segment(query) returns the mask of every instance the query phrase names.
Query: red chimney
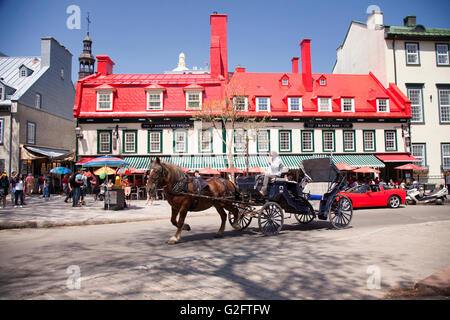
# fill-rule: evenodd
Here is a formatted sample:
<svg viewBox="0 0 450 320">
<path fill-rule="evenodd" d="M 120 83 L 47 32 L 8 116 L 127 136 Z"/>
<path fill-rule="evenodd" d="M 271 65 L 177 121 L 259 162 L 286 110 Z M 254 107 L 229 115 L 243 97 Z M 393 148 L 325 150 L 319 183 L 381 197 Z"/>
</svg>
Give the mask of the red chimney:
<svg viewBox="0 0 450 320">
<path fill-rule="evenodd" d="M 102 75 L 108 75 L 113 73 L 113 69 L 114 63 L 107 55 L 98 55 L 96 56 L 97 60 L 97 72 L 101 74 Z"/>
<path fill-rule="evenodd" d="M 299 59 L 298 57 L 294 57 L 290 60 L 292 61 L 292 73 L 298 73 L 299 69 L 298 68 L 298 63 Z"/>
<path fill-rule="evenodd" d="M 245 72 L 246 70 L 246 68 L 242 66 L 238 66 L 235 68 L 235 72 Z"/>
<path fill-rule="evenodd" d="M 226 81 L 228 81 L 227 48 L 227 15 L 223 14 L 217 14 L 217 11 L 210 15 L 211 33 L 211 37 L 210 60 L 210 71 L 212 76 L 218 77 L 219 75 L 223 76 Z"/>
<path fill-rule="evenodd" d="M 301 51 L 302 73 L 302 79 L 304 87 L 307 92 L 311 92 L 313 83 L 312 84 L 311 58 L 310 45 L 311 39 L 305 39 L 300 43 Z"/>
</svg>

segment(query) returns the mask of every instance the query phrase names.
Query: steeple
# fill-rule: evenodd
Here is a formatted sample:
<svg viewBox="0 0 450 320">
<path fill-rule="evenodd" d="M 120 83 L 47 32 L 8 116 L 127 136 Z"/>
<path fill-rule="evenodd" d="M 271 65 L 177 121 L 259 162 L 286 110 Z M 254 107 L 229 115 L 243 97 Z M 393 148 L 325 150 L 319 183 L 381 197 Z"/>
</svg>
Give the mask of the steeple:
<svg viewBox="0 0 450 320">
<path fill-rule="evenodd" d="M 92 41 L 90 37 L 89 36 L 89 25 L 90 23 L 89 14 L 88 12 L 87 21 L 87 34 L 85 38 L 83 40 L 83 51 L 81 55 L 79 57 L 79 79 L 81 79 L 94 73 L 95 68 L 95 58 L 92 54 Z"/>
</svg>

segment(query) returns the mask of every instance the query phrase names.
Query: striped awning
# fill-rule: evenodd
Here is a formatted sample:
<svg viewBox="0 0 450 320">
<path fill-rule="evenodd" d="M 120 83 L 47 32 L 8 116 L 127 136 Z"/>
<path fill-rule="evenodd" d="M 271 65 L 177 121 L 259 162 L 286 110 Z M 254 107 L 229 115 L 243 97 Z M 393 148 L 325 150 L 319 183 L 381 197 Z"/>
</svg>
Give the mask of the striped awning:
<svg viewBox="0 0 450 320">
<path fill-rule="evenodd" d="M 332 158 L 333 163 L 337 165 L 339 163 L 345 163 L 355 167 L 361 167 L 366 166 L 374 168 L 381 168 L 386 166 L 378 159 L 372 155 L 333 155 Z M 286 156 L 280 156 L 283 163 L 284 167 L 291 169 L 298 169 L 300 166 L 303 160 L 318 158 L 330 157 L 330 155 L 322 154 L 318 154 L 314 155 L 308 155 Z"/>
<path fill-rule="evenodd" d="M 226 157 L 221 155 L 219 156 L 166 156 L 160 157 L 161 160 L 181 167 L 194 170 L 198 170 L 204 168 L 211 168 L 217 170 L 222 170 L 228 167 L 225 161 Z M 129 165 L 135 169 L 142 170 L 148 170 L 150 167 L 151 161 L 155 159 L 155 156 L 151 156 L 147 157 L 124 157 L 124 160 L 131 164 Z"/>
<path fill-rule="evenodd" d="M 269 167 L 269 163 L 268 158 L 267 156 L 249 156 L 249 168 L 256 167 L 265 168 Z M 233 160 L 234 162 L 233 163 L 234 167 L 244 170 L 246 170 L 247 166 L 247 160 L 246 156 L 234 156 Z"/>
</svg>

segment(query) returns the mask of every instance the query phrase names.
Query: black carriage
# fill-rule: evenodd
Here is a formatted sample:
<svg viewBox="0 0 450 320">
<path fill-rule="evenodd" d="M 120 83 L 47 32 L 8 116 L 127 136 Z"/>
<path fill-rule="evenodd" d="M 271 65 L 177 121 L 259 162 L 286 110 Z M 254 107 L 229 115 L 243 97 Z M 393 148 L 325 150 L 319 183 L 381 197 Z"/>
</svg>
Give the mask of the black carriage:
<svg viewBox="0 0 450 320">
<path fill-rule="evenodd" d="M 298 221 L 303 224 L 310 223 L 316 216 L 323 221 L 329 219 L 332 226 L 339 229 L 347 227 L 352 219 L 353 208 L 350 200 L 345 196 L 338 194 L 348 186 L 345 178 L 329 158 L 303 160 L 301 170 L 302 174 L 297 181 L 289 181 L 284 178 L 274 178 L 269 182 L 267 193 L 263 195 L 259 189 L 255 189 L 257 176 L 242 176 L 237 178 L 237 185 L 239 193 L 235 203 L 239 210 L 239 225 L 241 229 L 248 228 L 253 218 L 258 218 L 259 229 L 265 234 L 270 235 L 279 233 L 282 229 L 285 218 L 290 218 L 293 214 Z M 313 185 L 317 183 L 321 184 L 325 192 L 321 194 L 315 194 L 308 190 L 308 185 Z M 314 210 L 311 200 L 319 200 L 320 202 L 318 210 Z M 229 220 L 233 226 L 234 220 L 231 214 Z"/>
</svg>

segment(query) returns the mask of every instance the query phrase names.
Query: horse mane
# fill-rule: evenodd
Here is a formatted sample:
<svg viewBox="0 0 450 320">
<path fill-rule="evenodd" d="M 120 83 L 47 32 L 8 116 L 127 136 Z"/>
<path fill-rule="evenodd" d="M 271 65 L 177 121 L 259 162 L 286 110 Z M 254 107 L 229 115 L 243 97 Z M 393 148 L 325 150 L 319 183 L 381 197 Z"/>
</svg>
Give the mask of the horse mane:
<svg viewBox="0 0 450 320">
<path fill-rule="evenodd" d="M 161 161 L 160 164 L 162 167 L 170 171 L 171 174 L 174 178 L 176 183 L 177 182 L 187 178 L 187 174 L 177 166 L 167 162 Z"/>
</svg>

